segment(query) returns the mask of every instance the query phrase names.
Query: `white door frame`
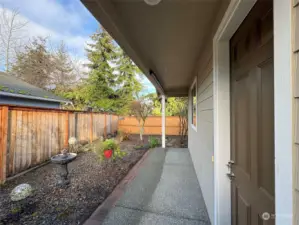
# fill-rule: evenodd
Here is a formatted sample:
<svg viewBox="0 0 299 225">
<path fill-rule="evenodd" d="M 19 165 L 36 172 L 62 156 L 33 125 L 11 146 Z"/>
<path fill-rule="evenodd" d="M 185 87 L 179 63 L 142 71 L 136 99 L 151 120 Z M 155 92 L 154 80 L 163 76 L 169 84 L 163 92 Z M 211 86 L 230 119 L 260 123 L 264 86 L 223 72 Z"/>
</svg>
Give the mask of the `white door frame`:
<svg viewBox="0 0 299 225">
<path fill-rule="evenodd" d="M 214 207 L 214 225 L 231 225 L 231 185 L 229 180 L 226 176 L 228 169 L 226 165 L 230 159 L 230 153 L 231 149 L 230 144 L 230 58 L 229 41 L 248 14 L 257 0 L 231 0 L 230 4 L 224 16 L 214 37 L 213 44 L 213 54 L 214 104 L 214 178 L 215 182 L 214 189 L 215 202 Z M 276 225 L 291 225 L 292 217 L 292 124 L 291 104 L 292 102 L 291 63 L 291 0 L 274 0 L 274 68 L 274 72 L 275 94 L 274 93 L 275 111 L 275 185 Z"/>
<path fill-rule="evenodd" d="M 293 218 L 293 168 L 292 155 L 293 141 L 293 124 L 295 121 L 292 116 L 293 91 L 292 72 L 293 72 L 292 59 L 293 54 L 292 47 L 292 12 L 293 0 L 274 0 L 274 103 L 275 125 L 275 203 L 276 225 L 291 225 Z"/>
</svg>

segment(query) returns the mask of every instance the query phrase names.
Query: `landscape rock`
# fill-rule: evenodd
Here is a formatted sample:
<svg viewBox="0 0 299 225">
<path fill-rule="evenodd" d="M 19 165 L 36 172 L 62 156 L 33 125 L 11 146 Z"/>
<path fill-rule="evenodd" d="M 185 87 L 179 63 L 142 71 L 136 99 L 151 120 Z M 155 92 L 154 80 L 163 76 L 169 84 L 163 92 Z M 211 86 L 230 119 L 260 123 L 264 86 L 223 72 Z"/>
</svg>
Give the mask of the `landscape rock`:
<svg viewBox="0 0 299 225">
<path fill-rule="evenodd" d="M 33 194 L 33 190 L 32 186 L 26 183 L 16 186 L 11 192 L 10 197 L 12 201 L 18 201 L 23 200 L 32 195 Z"/>
<path fill-rule="evenodd" d="M 80 139 L 79 144 L 83 146 L 89 143 L 89 141 L 85 140 L 81 140 Z"/>
</svg>

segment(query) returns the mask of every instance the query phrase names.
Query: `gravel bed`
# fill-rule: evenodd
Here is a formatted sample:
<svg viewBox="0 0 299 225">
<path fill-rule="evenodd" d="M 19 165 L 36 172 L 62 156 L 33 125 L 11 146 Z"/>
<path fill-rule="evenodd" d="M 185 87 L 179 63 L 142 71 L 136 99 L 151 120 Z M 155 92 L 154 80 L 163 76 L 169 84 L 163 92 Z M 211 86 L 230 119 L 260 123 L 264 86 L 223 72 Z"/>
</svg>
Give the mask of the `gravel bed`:
<svg viewBox="0 0 299 225">
<path fill-rule="evenodd" d="M 69 164 L 70 177 L 71 183 L 67 189 L 61 189 L 56 186 L 57 165 L 51 163 L 30 172 L 22 176 L 16 178 L 0 186 L 0 224 L 53 224 L 57 225 L 64 224 L 70 225 L 75 224 L 82 224 L 106 198 L 113 190 L 118 183 L 125 177 L 134 164 L 136 164 L 145 152 L 132 149 L 128 144 L 129 148 L 124 149 L 129 153 L 122 159 L 118 159 L 113 162 L 100 162 L 95 154 L 92 152 L 79 153 L 77 159 Z M 35 190 L 35 195 L 29 200 L 25 211 L 20 211 L 17 205 L 10 201 L 9 194 L 14 187 L 22 183 L 27 183 L 32 185 Z M 121 148 L 125 147 L 124 143 Z"/>
</svg>

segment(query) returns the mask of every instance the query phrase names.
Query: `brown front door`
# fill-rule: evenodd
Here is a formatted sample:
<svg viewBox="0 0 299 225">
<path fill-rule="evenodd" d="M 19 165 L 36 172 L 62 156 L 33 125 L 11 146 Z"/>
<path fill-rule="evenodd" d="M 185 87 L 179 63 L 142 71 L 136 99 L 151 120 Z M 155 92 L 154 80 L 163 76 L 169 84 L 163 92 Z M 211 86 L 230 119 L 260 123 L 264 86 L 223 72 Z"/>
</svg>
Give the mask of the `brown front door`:
<svg viewBox="0 0 299 225">
<path fill-rule="evenodd" d="M 274 214 L 274 198 L 275 194 L 274 183 L 274 83 L 273 60 L 273 18 L 272 1 L 264 0 L 259 0 L 230 41 L 231 61 L 231 144 L 231 156 L 232 204 L 232 225 L 275 225 L 274 218 L 267 220 L 263 220 L 263 213 Z"/>
</svg>

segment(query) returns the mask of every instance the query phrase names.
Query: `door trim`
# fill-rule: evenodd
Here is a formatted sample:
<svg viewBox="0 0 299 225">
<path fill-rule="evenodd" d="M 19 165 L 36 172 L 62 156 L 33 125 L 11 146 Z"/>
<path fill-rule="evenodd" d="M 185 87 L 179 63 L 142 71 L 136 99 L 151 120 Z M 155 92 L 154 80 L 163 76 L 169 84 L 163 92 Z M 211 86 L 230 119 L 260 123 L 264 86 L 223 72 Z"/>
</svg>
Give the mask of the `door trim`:
<svg viewBox="0 0 299 225">
<path fill-rule="evenodd" d="M 256 0 L 231 0 L 227 10 L 213 39 L 213 77 L 214 81 L 213 85 L 214 97 L 214 158 L 215 161 L 214 168 L 214 177 L 215 182 L 214 189 L 215 202 L 214 207 L 214 225 L 231 225 L 231 184 L 226 175 L 229 171 L 226 165 L 230 160 L 231 149 L 230 136 L 231 132 L 230 125 L 230 59 L 229 54 L 230 50 L 230 40 L 250 11 L 256 2 Z"/>
<path fill-rule="evenodd" d="M 274 0 L 274 98 L 275 132 L 275 199 L 276 221 L 276 225 L 285 224 L 292 224 L 293 220 L 293 174 L 292 176 L 293 168 L 292 155 L 293 147 L 293 128 L 295 121 L 292 116 L 293 94 L 293 83 L 292 79 L 293 63 L 292 59 L 293 55 L 292 46 L 292 10 L 293 0 Z"/>
<path fill-rule="evenodd" d="M 291 4 L 292 0 L 273 0 L 274 14 L 274 102 L 275 106 L 274 110 L 275 118 L 275 201 L 276 225 L 286 224 L 291 225 L 293 216 L 292 189 L 292 132 L 293 128 L 292 121 L 292 63 L 291 59 L 292 51 L 291 45 L 292 41 L 291 16 Z M 226 165 L 230 158 L 230 72 L 229 41 L 248 14 L 256 2 L 256 0 L 231 0 L 231 1 L 214 37 L 213 42 L 213 62 L 214 122 L 214 199 L 214 225 L 231 225 L 231 185 L 229 180 L 226 176 L 228 169 Z"/>
</svg>

